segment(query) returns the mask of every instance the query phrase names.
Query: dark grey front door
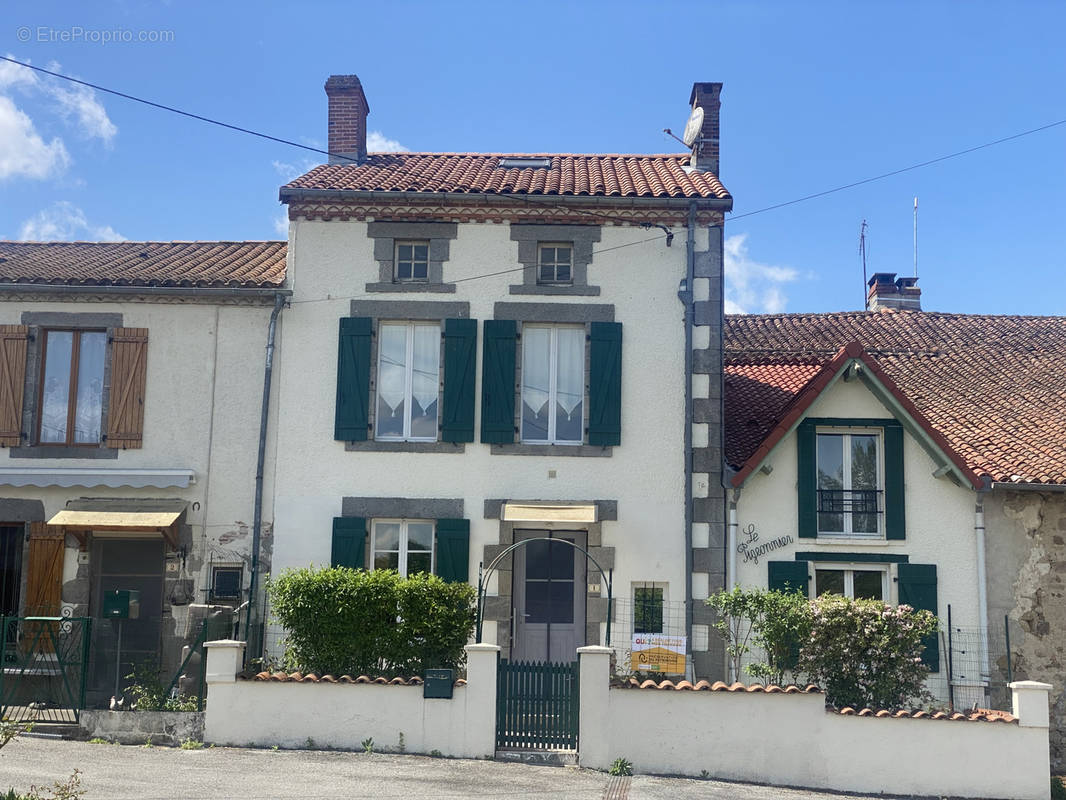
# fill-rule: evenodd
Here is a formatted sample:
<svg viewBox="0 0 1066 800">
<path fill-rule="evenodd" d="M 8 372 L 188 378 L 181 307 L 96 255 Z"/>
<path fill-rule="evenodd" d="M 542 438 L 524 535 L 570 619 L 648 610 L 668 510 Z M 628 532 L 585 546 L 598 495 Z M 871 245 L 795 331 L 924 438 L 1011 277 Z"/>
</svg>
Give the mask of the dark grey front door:
<svg viewBox="0 0 1066 800">
<path fill-rule="evenodd" d="M 576 649 L 585 644 L 586 559 L 583 552 L 572 547 L 569 542 L 585 547 L 587 536 L 586 532 L 534 530 L 515 531 L 515 541 L 535 539 L 515 551 L 513 581 L 514 640 L 511 655 L 512 660 L 568 663 L 576 660 Z"/>
</svg>

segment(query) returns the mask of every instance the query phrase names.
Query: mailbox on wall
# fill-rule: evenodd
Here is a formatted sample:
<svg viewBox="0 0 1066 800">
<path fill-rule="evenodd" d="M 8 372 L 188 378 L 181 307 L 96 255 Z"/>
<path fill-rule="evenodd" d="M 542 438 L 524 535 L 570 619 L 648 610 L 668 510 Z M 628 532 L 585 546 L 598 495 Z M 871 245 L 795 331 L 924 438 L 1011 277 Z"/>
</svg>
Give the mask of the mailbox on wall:
<svg viewBox="0 0 1066 800">
<path fill-rule="evenodd" d="M 423 692 L 424 698 L 430 698 L 449 699 L 453 697 L 454 673 L 453 669 L 425 669 Z"/>
<path fill-rule="evenodd" d="M 139 619 L 139 590 L 116 590 L 103 593 L 103 600 L 102 617 L 116 619 Z"/>
</svg>

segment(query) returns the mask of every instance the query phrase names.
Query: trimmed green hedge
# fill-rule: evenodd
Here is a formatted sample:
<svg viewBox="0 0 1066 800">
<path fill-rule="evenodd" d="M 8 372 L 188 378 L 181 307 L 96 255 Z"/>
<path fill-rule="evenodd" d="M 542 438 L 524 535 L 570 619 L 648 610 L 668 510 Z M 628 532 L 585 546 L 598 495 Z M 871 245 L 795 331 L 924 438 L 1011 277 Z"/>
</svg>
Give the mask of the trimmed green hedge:
<svg viewBox="0 0 1066 800">
<path fill-rule="evenodd" d="M 438 577 L 422 573 L 404 579 L 391 570 L 368 571 L 341 567 L 289 569 L 267 583 L 274 618 L 287 629 L 286 668 L 321 674 L 406 676 L 423 675 L 426 668 L 460 668 L 465 660 L 465 647 L 475 627 L 474 588 L 465 583 L 447 583 Z"/>
</svg>

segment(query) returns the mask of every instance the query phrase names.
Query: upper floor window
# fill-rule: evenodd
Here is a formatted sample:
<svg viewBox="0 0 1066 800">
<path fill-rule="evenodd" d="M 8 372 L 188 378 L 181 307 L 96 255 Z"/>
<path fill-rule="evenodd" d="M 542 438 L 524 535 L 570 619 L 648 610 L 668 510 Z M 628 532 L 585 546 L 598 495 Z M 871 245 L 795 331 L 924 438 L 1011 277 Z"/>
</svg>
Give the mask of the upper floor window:
<svg viewBox="0 0 1066 800">
<path fill-rule="evenodd" d="M 522 333 L 521 438 L 524 443 L 581 444 L 583 440 L 584 419 L 585 349 L 585 327 L 524 325 Z"/>
<path fill-rule="evenodd" d="M 428 280 L 429 274 L 429 241 L 397 241 L 395 245 L 395 280 L 399 282 L 424 282 Z"/>
<path fill-rule="evenodd" d="M 68 330 L 47 330 L 42 332 L 43 344 L 40 395 L 39 442 L 43 444 L 75 445 L 100 443 L 102 432 L 104 372 L 108 335 L 102 331 Z"/>
<path fill-rule="evenodd" d="M 434 559 L 433 560 L 434 522 L 426 520 L 372 520 L 372 561 L 373 569 L 389 569 L 394 570 L 404 577 L 418 573 L 433 573 Z"/>
<path fill-rule="evenodd" d="M 883 477 L 881 436 L 879 432 L 866 430 L 836 431 L 821 431 L 817 433 L 816 459 L 817 463 L 817 498 L 818 534 L 863 537 L 875 537 L 883 535 L 882 519 L 884 482 Z"/>
<path fill-rule="evenodd" d="M 383 323 L 379 325 L 376 420 L 376 439 L 381 440 L 404 441 L 436 441 L 438 429 L 440 347 L 441 335 L 439 324 Z"/>
<path fill-rule="evenodd" d="M 538 262 L 537 283 L 544 285 L 569 285 L 573 283 L 573 275 L 572 262 L 573 248 L 571 244 L 551 243 L 553 244 L 540 244 L 538 248 Z"/>
</svg>

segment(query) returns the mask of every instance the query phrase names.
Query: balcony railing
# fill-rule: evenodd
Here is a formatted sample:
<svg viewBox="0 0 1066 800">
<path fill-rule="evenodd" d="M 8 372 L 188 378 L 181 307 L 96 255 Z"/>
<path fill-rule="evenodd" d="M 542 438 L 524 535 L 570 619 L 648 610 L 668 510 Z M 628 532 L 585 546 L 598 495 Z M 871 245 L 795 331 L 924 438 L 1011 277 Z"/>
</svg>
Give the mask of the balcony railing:
<svg viewBox="0 0 1066 800">
<path fill-rule="evenodd" d="M 826 513 L 877 514 L 881 513 L 880 490 L 850 490 L 820 489 L 816 491 L 818 496 L 817 509 L 818 513 Z"/>
</svg>

